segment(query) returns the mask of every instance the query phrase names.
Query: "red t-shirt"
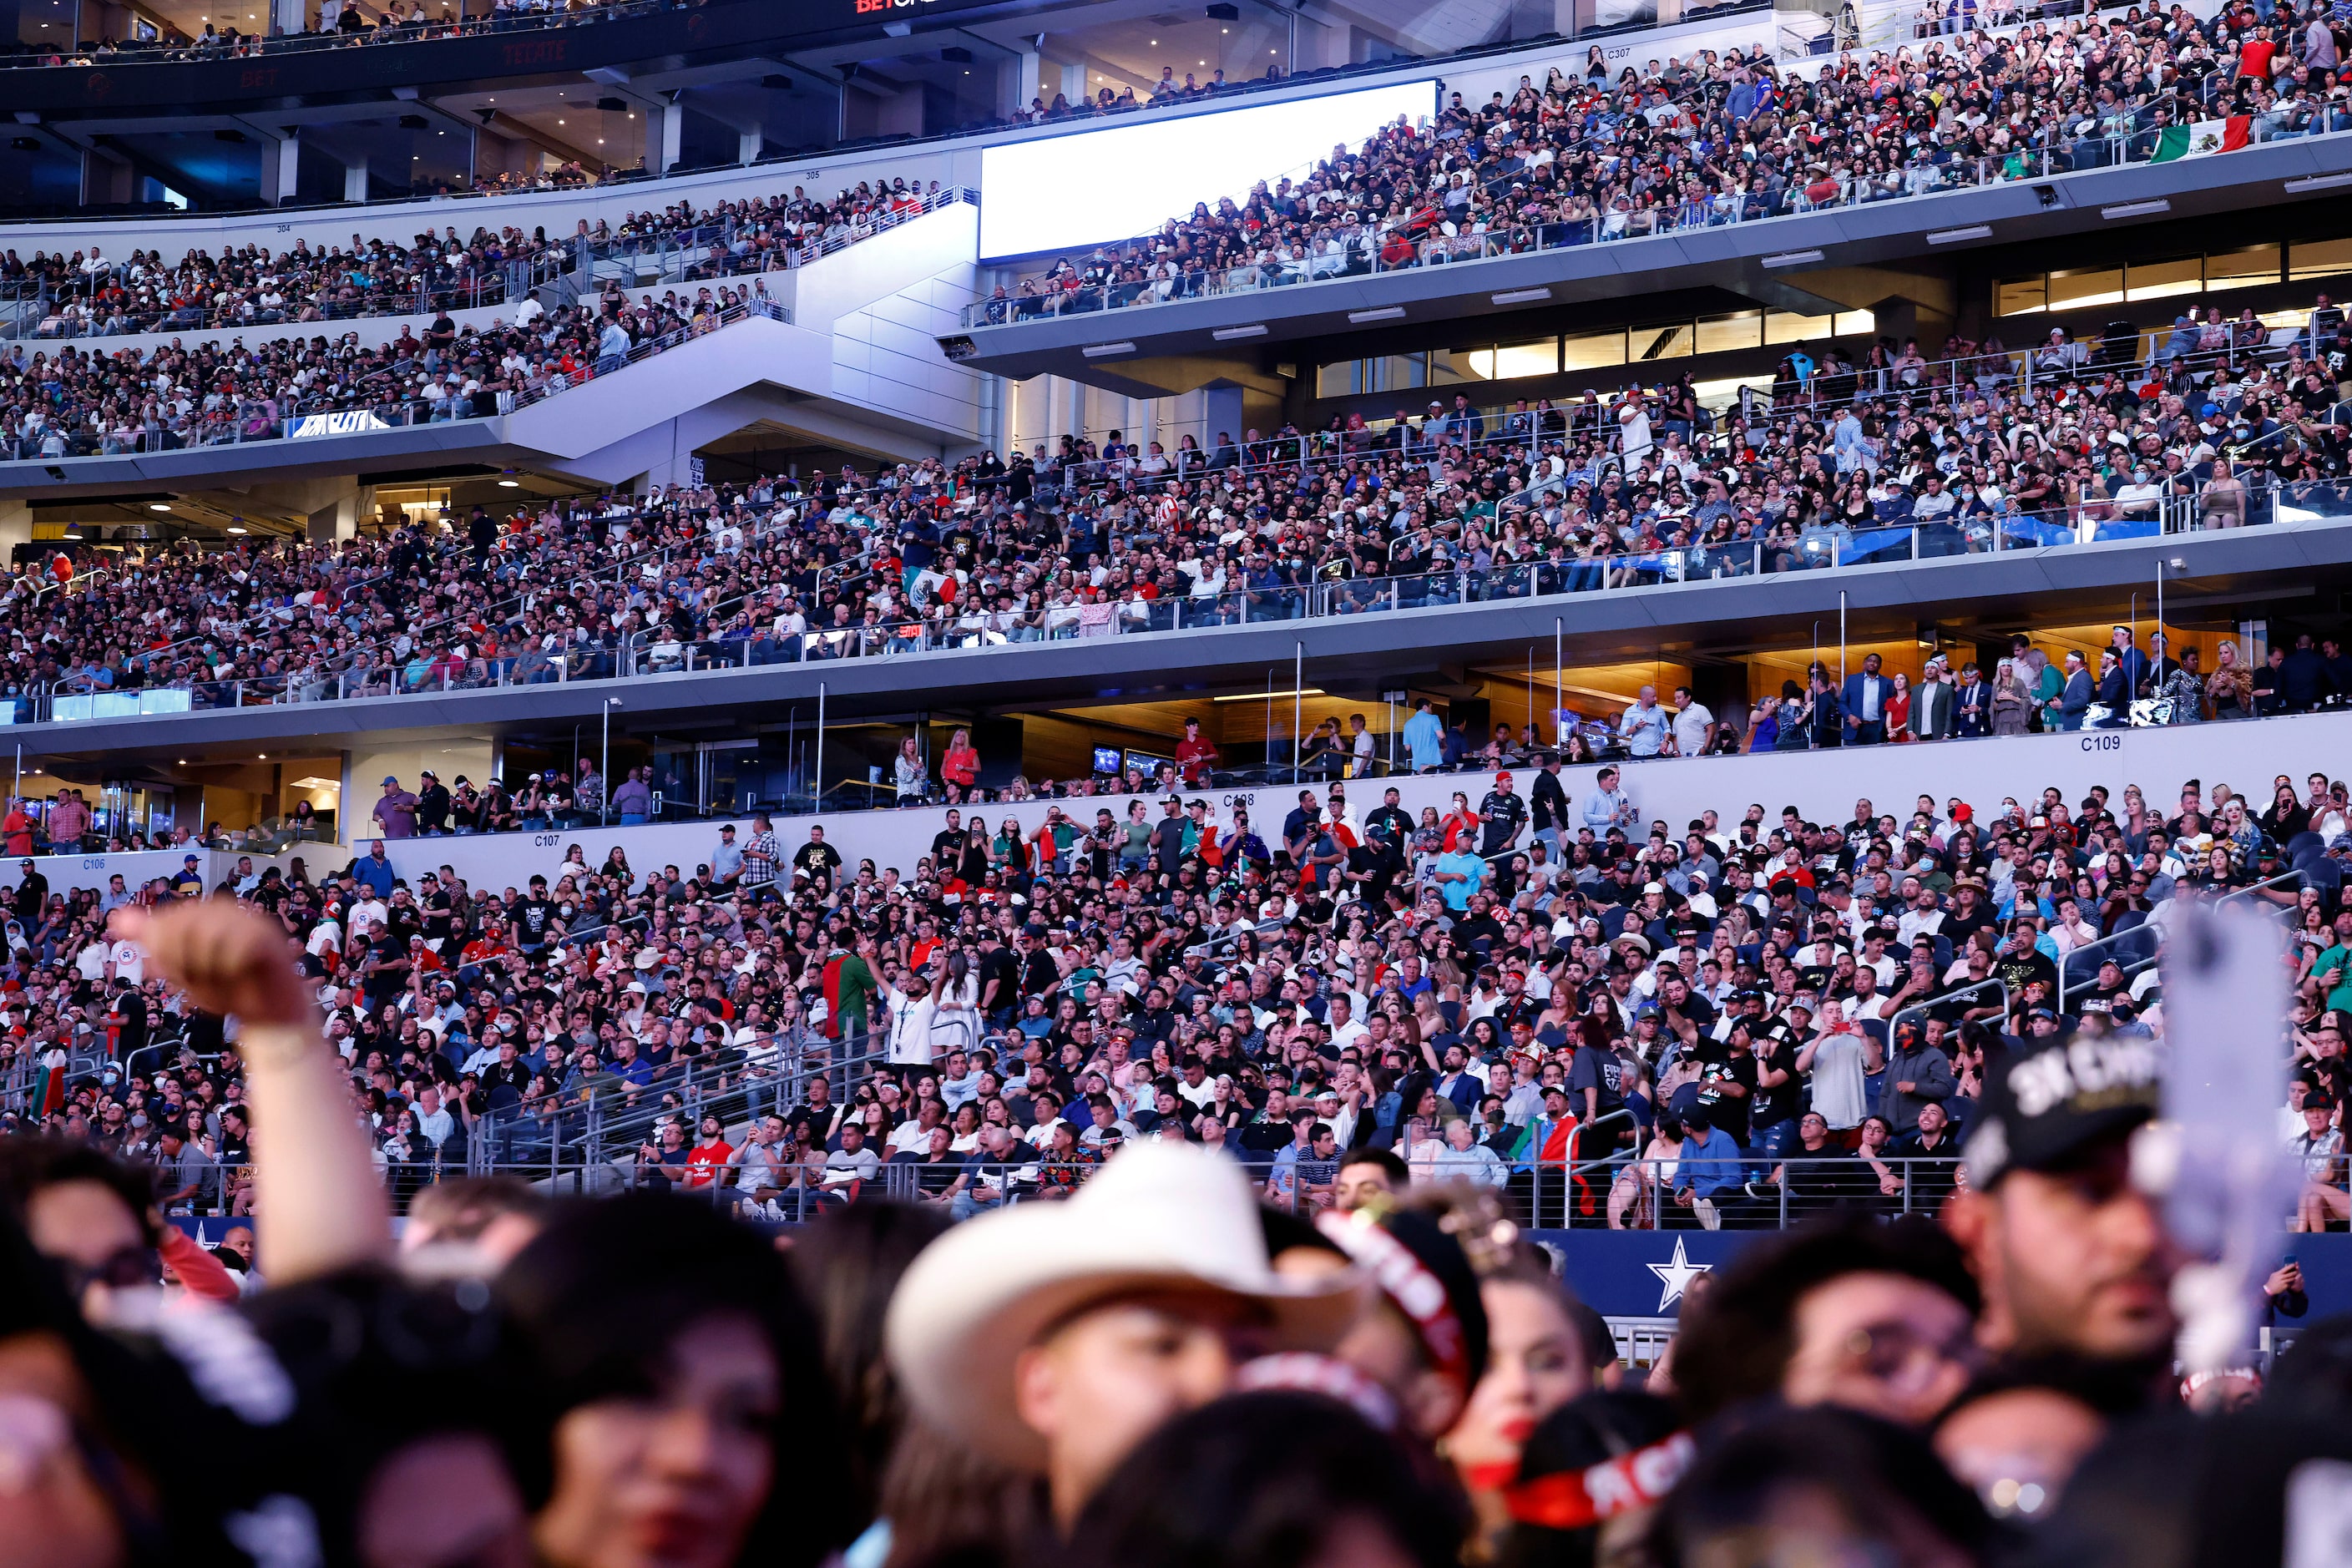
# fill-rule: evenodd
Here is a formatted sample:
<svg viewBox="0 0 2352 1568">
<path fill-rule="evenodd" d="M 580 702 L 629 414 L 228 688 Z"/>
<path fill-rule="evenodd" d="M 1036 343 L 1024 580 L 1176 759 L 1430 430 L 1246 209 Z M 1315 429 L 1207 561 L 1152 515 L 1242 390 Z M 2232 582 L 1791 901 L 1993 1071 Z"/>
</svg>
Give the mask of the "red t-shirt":
<svg viewBox="0 0 2352 1568">
<path fill-rule="evenodd" d="M 731 1146 L 721 1137 L 696 1146 L 688 1153 L 683 1185 L 688 1189 L 708 1187 L 715 1183 L 719 1173 L 726 1169 L 734 1152 Z"/>
<path fill-rule="evenodd" d="M 1217 755 L 1217 748 L 1206 739 L 1188 738 L 1179 741 L 1173 756 L 1187 783 L 1196 787 L 1205 787 L 1208 782 L 1208 773 Z"/>
</svg>

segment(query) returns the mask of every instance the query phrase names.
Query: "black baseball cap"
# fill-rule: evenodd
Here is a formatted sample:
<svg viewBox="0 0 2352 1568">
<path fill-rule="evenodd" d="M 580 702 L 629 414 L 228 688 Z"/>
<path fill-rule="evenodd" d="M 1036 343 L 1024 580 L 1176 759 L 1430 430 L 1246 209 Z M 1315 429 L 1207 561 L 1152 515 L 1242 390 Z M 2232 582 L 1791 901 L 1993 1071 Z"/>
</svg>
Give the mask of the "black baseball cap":
<svg viewBox="0 0 2352 1568">
<path fill-rule="evenodd" d="M 2123 1136 L 2158 1114 L 2162 1085 L 2158 1047 L 2150 1040 L 2121 1037 L 2090 1039 L 2080 1037 L 1996 1063 L 1964 1152 L 1970 1185 L 1983 1191 L 2013 1167 L 2052 1172 L 2071 1167 L 2099 1144 Z"/>
</svg>

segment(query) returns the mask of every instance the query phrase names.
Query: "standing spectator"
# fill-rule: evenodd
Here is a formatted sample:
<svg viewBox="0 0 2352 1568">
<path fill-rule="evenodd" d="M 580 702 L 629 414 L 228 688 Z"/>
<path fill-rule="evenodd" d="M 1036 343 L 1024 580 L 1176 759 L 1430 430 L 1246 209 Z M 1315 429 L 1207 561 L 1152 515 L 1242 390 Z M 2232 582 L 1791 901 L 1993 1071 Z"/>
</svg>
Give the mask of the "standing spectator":
<svg viewBox="0 0 2352 1568">
<path fill-rule="evenodd" d="M 1560 756 L 1557 751 L 1544 752 L 1531 785 L 1530 798 L 1535 841 L 1549 845 L 1554 866 L 1566 864 L 1566 836 L 1570 824 L 1570 804 L 1559 778 Z"/>
<path fill-rule="evenodd" d="M 1620 771 L 1615 765 L 1601 768 L 1596 777 L 1594 790 L 1585 800 L 1582 808 L 1583 824 L 1597 835 L 1604 835 L 1612 827 L 1631 830 L 1639 818 L 1627 794 L 1619 787 Z"/>
<path fill-rule="evenodd" d="M 737 829 L 733 823 L 722 825 L 719 833 L 719 841 L 710 852 L 710 868 L 715 886 L 723 890 L 731 890 L 740 882 L 744 868 L 744 854 L 736 842 Z"/>
<path fill-rule="evenodd" d="M 1990 697 L 1991 732 L 1996 735 L 2022 735 L 2029 731 L 2035 703 L 2034 694 L 2020 667 L 2013 658 L 2000 661 Z"/>
<path fill-rule="evenodd" d="M 1479 811 L 1482 826 L 1481 855 L 1491 858 L 1516 847 L 1529 818 L 1526 799 L 1515 793 L 1513 776 L 1508 771 L 1499 771 L 1495 776 L 1495 787 L 1483 799 Z"/>
<path fill-rule="evenodd" d="M 79 852 L 91 824 L 91 813 L 78 791 L 69 789 L 60 793 L 47 812 L 48 836 L 53 851 L 60 853 Z"/>
<path fill-rule="evenodd" d="M 2074 731 L 2081 729 L 2094 695 L 2094 684 L 2080 650 L 2067 649 L 2063 657 L 2065 673 L 2062 689 L 2044 706 L 2046 727 L 2063 731 Z"/>
<path fill-rule="evenodd" d="M 940 773 L 950 801 L 963 800 L 975 788 L 982 765 L 981 755 L 972 744 L 969 729 L 959 727 L 953 731 L 941 761 Z"/>
<path fill-rule="evenodd" d="M 1675 708 L 1672 723 L 1675 750 L 1679 756 L 1696 757 L 1706 753 L 1714 738 L 1717 725 L 1715 717 L 1709 709 L 1696 700 L 1687 687 L 1676 687 L 1675 690 Z"/>
<path fill-rule="evenodd" d="M 386 775 L 382 782 L 382 793 L 371 814 L 383 839 L 404 839 L 415 837 L 418 800 L 415 795 L 402 788 L 396 776 Z"/>
<path fill-rule="evenodd" d="M 1958 733 L 1956 691 L 1949 680 L 1949 668 L 1945 656 L 1938 652 L 1927 660 L 1919 684 L 1912 691 L 1910 724 L 1914 736 L 1920 742 L 1946 741 Z"/>
<path fill-rule="evenodd" d="M 770 817 L 763 812 L 752 817 L 751 838 L 742 847 L 742 884 L 749 889 L 765 887 L 775 881 L 782 858 L 781 847 Z"/>
<path fill-rule="evenodd" d="M 928 775 L 916 736 L 910 734 L 903 738 L 895 758 L 895 795 L 899 805 L 920 805 L 929 792 Z"/>
<path fill-rule="evenodd" d="M 1811 1108 L 1822 1117 L 1832 1133 L 1848 1132 L 1858 1128 L 1869 1111 L 1865 1083 L 1871 1059 L 1879 1054 L 1874 1040 L 1843 1016 L 1840 1002 L 1831 998 L 1822 1002 L 1817 1034 L 1801 1047 L 1794 1064 L 1799 1074 L 1811 1076 Z"/>
<path fill-rule="evenodd" d="M 2310 633 L 2298 634 L 2294 651 L 2284 657 L 2279 667 L 2279 689 L 2282 710 L 2287 712 L 2307 712 L 2315 710 L 2335 688 L 2328 676 L 2326 660 L 2317 650 Z"/>
<path fill-rule="evenodd" d="M 1906 1021 L 1895 1026 L 1880 1087 L 1877 1112 L 1897 1136 L 1911 1132 L 1918 1127 L 1920 1110 L 1927 1104 L 1940 1105 L 1954 1093 L 1955 1082 L 1948 1058 L 1939 1047 L 1928 1043 L 1919 1024 Z"/>
<path fill-rule="evenodd" d="M 633 766 L 627 772 L 623 782 L 614 792 L 611 805 L 620 826 L 627 826 L 642 825 L 648 820 L 653 809 L 651 792 L 646 779 L 646 769 Z"/>
<path fill-rule="evenodd" d="M 605 781 L 590 758 L 583 756 L 579 759 L 574 794 L 575 807 L 583 822 L 592 819 L 601 824 L 605 820 Z"/>
<path fill-rule="evenodd" d="M 1874 652 L 1865 656 L 1860 671 L 1847 677 L 1840 694 L 1844 740 L 1850 744 L 1881 744 L 1886 738 L 1885 710 L 1895 692 L 1892 683 L 1881 675 L 1881 657 Z"/>
<path fill-rule="evenodd" d="M 451 795 L 433 770 L 425 770 L 420 773 L 421 788 L 415 798 L 415 820 L 418 832 L 428 837 L 440 837 L 446 835 L 451 808 Z"/>
<path fill-rule="evenodd" d="M 2101 729 L 2126 728 L 2130 721 L 2131 690 L 2121 661 L 2113 648 L 2101 650 L 2099 673 L 2096 687 L 2096 700 L 2107 711 L 2095 727 Z"/>
<path fill-rule="evenodd" d="M 1844 743 L 1847 730 L 1843 721 L 1844 710 L 1838 693 L 1832 687 L 1826 668 L 1816 665 L 1810 677 L 1811 695 L 1807 718 L 1810 726 L 1811 743 L 1815 748 L 1837 748 Z"/>
<path fill-rule="evenodd" d="M 1423 698 L 1417 700 L 1414 712 L 1403 728 L 1402 737 L 1413 771 L 1423 773 L 1436 772 L 1444 761 L 1445 727 L 1434 713 L 1432 700 Z"/>
<path fill-rule="evenodd" d="M 1188 715 L 1183 721 L 1183 733 L 1175 749 L 1174 760 L 1187 784 L 1194 788 L 1209 787 L 1212 772 L 1219 761 L 1218 747 L 1203 736 L 1200 719 Z"/>
<path fill-rule="evenodd" d="M 1640 688 L 1636 701 L 1627 709 L 1621 721 L 1621 731 L 1630 754 L 1637 759 L 1655 757 L 1663 752 L 1670 731 L 1668 716 L 1656 701 L 1654 688 L 1645 684 Z"/>
</svg>

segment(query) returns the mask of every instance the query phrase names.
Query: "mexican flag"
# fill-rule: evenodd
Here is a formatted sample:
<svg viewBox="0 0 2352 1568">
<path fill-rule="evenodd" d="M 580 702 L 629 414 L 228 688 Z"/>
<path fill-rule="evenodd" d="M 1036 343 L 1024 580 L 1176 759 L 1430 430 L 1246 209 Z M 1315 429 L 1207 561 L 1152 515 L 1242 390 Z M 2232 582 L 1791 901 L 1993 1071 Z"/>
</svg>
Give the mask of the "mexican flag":
<svg viewBox="0 0 2352 1568">
<path fill-rule="evenodd" d="M 2250 144 L 2251 117 L 2242 115 L 2165 128 L 2161 132 L 2151 162 L 2166 162 L 2235 150 Z"/>
</svg>

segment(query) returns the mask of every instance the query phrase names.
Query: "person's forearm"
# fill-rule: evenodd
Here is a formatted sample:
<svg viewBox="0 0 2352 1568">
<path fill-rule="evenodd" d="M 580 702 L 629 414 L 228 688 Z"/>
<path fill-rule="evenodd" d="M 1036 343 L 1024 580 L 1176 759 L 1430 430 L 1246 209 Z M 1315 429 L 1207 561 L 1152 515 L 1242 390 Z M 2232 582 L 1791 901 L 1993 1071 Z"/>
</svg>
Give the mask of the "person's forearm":
<svg viewBox="0 0 2352 1568">
<path fill-rule="evenodd" d="M 364 1138 L 354 1123 L 339 1059 L 314 1028 L 307 1025 L 247 1025 L 237 1046 L 245 1067 L 247 1097 L 256 1110 L 252 1137 L 257 1210 L 268 1216 L 257 1237 L 269 1279 L 279 1285 L 389 1257 L 392 1247 L 386 1205 Z"/>
</svg>

